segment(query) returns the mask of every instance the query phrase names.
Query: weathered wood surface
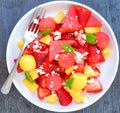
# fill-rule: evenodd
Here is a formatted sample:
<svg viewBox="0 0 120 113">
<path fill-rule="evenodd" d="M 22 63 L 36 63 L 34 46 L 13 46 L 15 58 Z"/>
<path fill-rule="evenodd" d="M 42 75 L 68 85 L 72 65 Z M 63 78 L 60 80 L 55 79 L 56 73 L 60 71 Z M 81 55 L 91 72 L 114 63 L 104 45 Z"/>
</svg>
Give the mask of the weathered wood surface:
<svg viewBox="0 0 120 113">
<path fill-rule="evenodd" d="M 21 17 L 32 8 L 38 5 L 51 0 L 0 0 L 0 89 L 2 85 L 8 74 L 6 63 L 6 48 L 9 37 L 11 32 L 13 28 Z M 91 106 L 79 111 L 74 112 L 77 113 L 120 113 L 120 67 L 119 67 L 116 78 L 115 79 L 111 87 L 107 92 L 101 99 Z M 120 0 L 73 0 L 84 4 L 85 4 L 89 6 L 99 12 L 108 22 L 111 26 L 117 38 L 118 43 L 120 46 Z M 4 95 L 0 93 L 0 113 L 52 113 L 49 111 L 47 111 L 37 107 L 26 100 L 17 90 L 14 86 L 13 86 L 10 93 L 8 95 Z"/>
</svg>

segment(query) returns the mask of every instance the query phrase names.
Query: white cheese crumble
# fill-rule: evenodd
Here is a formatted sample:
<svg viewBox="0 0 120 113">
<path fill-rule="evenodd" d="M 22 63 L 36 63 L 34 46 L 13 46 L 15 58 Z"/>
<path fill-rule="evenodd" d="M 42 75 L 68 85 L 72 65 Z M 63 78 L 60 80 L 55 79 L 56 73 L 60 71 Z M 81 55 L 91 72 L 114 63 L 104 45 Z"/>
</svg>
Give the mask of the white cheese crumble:
<svg viewBox="0 0 120 113">
<path fill-rule="evenodd" d="M 84 56 L 79 52 L 75 51 L 76 57 L 76 63 L 80 63 L 82 60 Z"/>
<path fill-rule="evenodd" d="M 87 82 L 91 84 L 95 82 L 95 80 L 96 79 L 92 78 L 91 79 L 87 81 Z"/>
</svg>

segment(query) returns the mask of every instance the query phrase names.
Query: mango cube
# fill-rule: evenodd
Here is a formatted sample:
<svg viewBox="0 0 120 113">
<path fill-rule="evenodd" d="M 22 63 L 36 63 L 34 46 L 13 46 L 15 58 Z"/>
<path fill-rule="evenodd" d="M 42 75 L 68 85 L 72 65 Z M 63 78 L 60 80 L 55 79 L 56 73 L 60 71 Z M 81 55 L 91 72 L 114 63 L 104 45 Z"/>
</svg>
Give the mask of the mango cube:
<svg viewBox="0 0 120 113">
<path fill-rule="evenodd" d="M 65 72 L 67 75 L 71 74 L 74 69 L 74 67 L 73 66 L 65 70 Z"/>
<path fill-rule="evenodd" d="M 65 16 L 64 12 L 59 12 L 54 19 L 54 21 L 58 24 L 63 20 Z"/>
<path fill-rule="evenodd" d="M 40 40 L 40 42 L 44 43 L 45 44 L 50 45 L 50 43 L 52 40 L 51 36 L 49 35 L 45 35 L 47 36 L 43 36 Z"/>
<path fill-rule="evenodd" d="M 85 32 L 88 33 L 94 33 L 92 34 L 99 32 L 100 32 L 100 27 L 85 27 Z"/>
<path fill-rule="evenodd" d="M 69 92 L 73 99 L 78 103 L 83 103 L 84 99 L 88 97 L 82 93 L 80 92 L 82 91 L 76 91 L 78 90 L 71 89 L 67 87 L 65 89 Z"/>
<path fill-rule="evenodd" d="M 111 53 L 111 50 L 108 48 L 106 48 L 102 50 L 102 54 L 104 57 L 104 58 L 108 57 Z"/>
<path fill-rule="evenodd" d="M 55 103 L 58 99 L 58 98 L 56 94 L 52 94 L 50 95 L 46 97 L 45 96 L 45 100 L 46 102 Z"/>
<path fill-rule="evenodd" d="M 22 39 L 18 41 L 17 45 L 19 49 L 23 49 L 22 48 L 24 44 L 24 38 L 22 38 Z"/>
<path fill-rule="evenodd" d="M 36 82 L 32 83 L 25 79 L 23 81 L 24 84 L 30 91 L 35 92 L 39 86 L 38 85 Z"/>
<path fill-rule="evenodd" d="M 34 71 L 30 71 L 29 73 L 32 79 L 34 80 L 38 78 L 39 76 L 36 70 L 32 70 Z"/>
</svg>

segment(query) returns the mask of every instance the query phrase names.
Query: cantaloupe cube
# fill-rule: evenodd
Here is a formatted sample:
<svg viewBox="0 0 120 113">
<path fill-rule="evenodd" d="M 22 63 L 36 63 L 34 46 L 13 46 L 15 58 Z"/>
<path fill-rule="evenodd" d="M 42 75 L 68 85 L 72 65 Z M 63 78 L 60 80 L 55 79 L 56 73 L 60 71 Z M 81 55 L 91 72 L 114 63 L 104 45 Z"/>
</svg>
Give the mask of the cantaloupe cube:
<svg viewBox="0 0 120 113">
<path fill-rule="evenodd" d="M 43 36 L 40 40 L 40 42 L 41 42 L 45 44 L 49 45 L 52 40 L 51 36 L 49 35 L 45 35 L 47 36 Z"/>
<path fill-rule="evenodd" d="M 54 21 L 58 24 L 63 20 L 65 16 L 64 12 L 60 12 L 54 17 Z"/>
<path fill-rule="evenodd" d="M 94 33 L 92 34 L 99 32 L 100 32 L 100 27 L 85 27 L 85 32 L 88 33 Z"/>
<path fill-rule="evenodd" d="M 44 100 L 47 102 L 54 103 L 58 100 L 58 98 L 56 94 L 52 94 L 46 97 L 45 98 Z"/>
<path fill-rule="evenodd" d="M 17 46 L 19 49 L 23 49 L 22 48 L 24 44 L 24 38 L 22 38 L 22 39 L 18 41 Z"/>
<path fill-rule="evenodd" d="M 32 83 L 25 79 L 24 78 L 23 82 L 26 87 L 31 91 L 33 92 L 36 91 L 39 86 L 38 85 L 36 82 Z"/>
<path fill-rule="evenodd" d="M 34 71 L 30 71 L 29 73 L 32 79 L 34 80 L 38 78 L 39 76 L 36 70 L 32 70 Z"/>
</svg>

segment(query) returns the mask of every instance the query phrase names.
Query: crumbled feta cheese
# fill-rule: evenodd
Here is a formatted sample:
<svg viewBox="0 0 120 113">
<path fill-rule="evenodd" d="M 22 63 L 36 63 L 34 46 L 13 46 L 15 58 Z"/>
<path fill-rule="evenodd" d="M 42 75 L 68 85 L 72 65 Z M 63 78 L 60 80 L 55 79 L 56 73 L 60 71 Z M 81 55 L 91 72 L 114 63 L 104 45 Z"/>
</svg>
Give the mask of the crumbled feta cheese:
<svg viewBox="0 0 120 113">
<path fill-rule="evenodd" d="M 79 67 L 77 66 L 72 67 L 75 69 L 76 69 Z"/>
<path fill-rule="evenodd" d="M 61 35 L 58 35 L 54 37 L 54 40 L 58 40 L 61 39 Z"/>
<path fill-rule="evenodd" d="M 76 57 L 76 62 L 79 63 L 81 62 L 83 57 L 85 57 L 79 52 L 75 51 Z"/>
<path fill-rule="evenodd" d="M 55 56 L 55 60 L 58 60 L 59 54 L 56 54 Z"/>
<path fill-rule="evenodd" d="M 98 55 L 100 52 L 100 50 L 95 51 L 97 52 Z"/>
<path fill-rule="evenodd" d="M 96 79 L 92 78 L 91 79 L 87 81 L 87 82 L 91 84 L 95 82 L 95 80 Z"/>
<path fill-rule="evenodd" d="M 35 70 L 41 75 L 46 73 L 45 72 L 45 71 L 39 68 Z"/>
<path fill-rule="evenodd" d="M 61 36 L 61 32 L 57 31 L 55 31 L 54 34 L 54 36 Z"/>
</svg>

